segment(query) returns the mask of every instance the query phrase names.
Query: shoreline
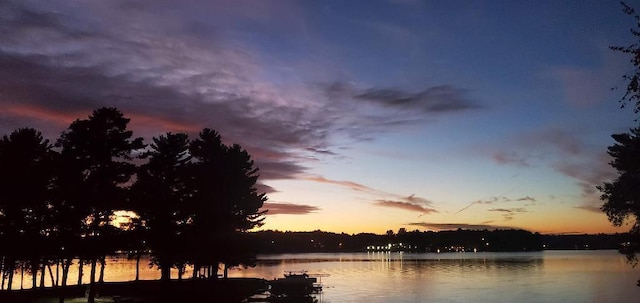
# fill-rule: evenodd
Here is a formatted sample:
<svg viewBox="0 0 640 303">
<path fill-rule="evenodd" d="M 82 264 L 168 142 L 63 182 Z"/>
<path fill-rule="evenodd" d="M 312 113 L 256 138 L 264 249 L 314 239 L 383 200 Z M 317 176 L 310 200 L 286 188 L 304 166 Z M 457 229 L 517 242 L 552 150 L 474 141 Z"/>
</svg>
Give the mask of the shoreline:
<svg viewBox="0 0 640 303">
<path fill-rule="evenodd" d="M 96 283 L 98 293 L 102 298 L 117 296 L 129 299 L 129 302 L 153 303 L 158 302 L 185 302 L 189 300 L 197 300 L 193 302 L 201 302 L 204 297 L 216 302 L 239 302 L 248 297 L 258 293 L 265 288 L 266 280 L 257 278 L 228 278 L 226 279 L 193 279 L 162 281 L 158 280 L 147 280 L 120 282 L 112 282 Z M 84 298 L 89 285 L 84 283 L 82 286 L 72 285 L 64 287 L 53 287 L 7 291 L 7 290 L 0 291 L 0 302 L 25 303 L 35 303 L 58 302 L 58 298 L 62 295 L 66 298 Z"/>
</svg>

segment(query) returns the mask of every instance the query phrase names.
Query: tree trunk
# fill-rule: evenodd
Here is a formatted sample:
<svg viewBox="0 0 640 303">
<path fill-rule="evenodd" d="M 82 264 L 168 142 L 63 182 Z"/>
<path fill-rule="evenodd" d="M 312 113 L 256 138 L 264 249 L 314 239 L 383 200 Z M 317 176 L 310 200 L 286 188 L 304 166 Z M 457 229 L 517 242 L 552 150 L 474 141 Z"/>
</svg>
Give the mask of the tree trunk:
<svg viewBox="0 0 640 303">
<path fill-rule="evenodd" d="M 212 273 L 210 277 L 212 277 L 214 279 L 218 279 L 218 272 L 219 268 L 218 264 L 210 266 L 212 267 Z"/>
<path fill-rule="evenodd" d="M 57 259 L 56 264 L 56 277 L 55 282 L 56 286 L 59 286 L 59 267 L 61 260 L 59 259 Z"/>
<path fill-rule="evenodd" d="M 42 260 L 41 274 L 40 279 L 40 288 L 44 288 L 45 276 L 46 274 L 45 269 L 46 271 L 46 266 L 44 262 L 46 261 Z"/>
<path fill-rule="evenodd" d="M 96 258 L 91 259 L 91 266 L 89 287 L 89 291 L 87 301 L 89 303 L 95 303 L 95 296 L 96 292 L 95 285 L 95 277 L 97 262 Z"/>
<path fill-rule="evenodd" d="M 23 285 L 24 281 L 24 267 L 26 264 L 26 262 L 22 262 L 21 269 L 21 274 L 20 289 L 22 290 L 24 289 Z"/>
<path fill-rule="evenodd" d="M 77 285 L 80 287 L 82 286 L 83 278 L 83 263 L 84 263 L 82 258 L 79 258 L 79 262 L 78 277 L 78 281 Z"/>
<path fill-rule="evenodd" d="M 68 276 L 70 267 L 72 264 L 72 259 L 70 258 L 63 260 L 62 273 L 62 286 L 65 287 L 67 286 Z"/>
<path fill-rule="evenodd" d="M 197 263 L 194 263 L 193 267 L 192 278 L 194 279 L 198 278 L 199 274 L 199 269 L 200 271 L 199 265 L 198 267 Z"/>
<path fill-rule="evenodd" d="M 167 262 L 162 262 L 161 267 L 161 281 L 169 281 L 170 279 L 170 265 L 167 264 Z"/>
<path fill-rule="evenodd" d="M 53 272 L 51 268 L 51 266 L 49 263 L 47 266 L 49 273 L 51 281 L 52 287 L 57 287 L 53 274 Z"/>
<path fill-rule="evenodd" d="M 101 265 L 99 277 L 98 283 L 103 284 L 104 282 L 104 271 L 106 263 L 106 257 L 102 257 L 100 260 L 100 265 Z"/>
<path fill-rule="evenodd" d="M 137 253 L 136 258 L 136 270 L 135 281 L 139 281 L 139 269 L 140 259 L 141 257 L 139 253 Z"/>
<path fill-rule="evenodd" d="M 69 259 L 64 259 L 62 262 L 62 280 L 61 282 L 63 290 L 65 287 L 66 289 L 68 276 L 69 269 L 72 263 L 72 258 L 67 258 Z M 64 291 L 60 291 L 59 303 L 64 303 L 65 298 L 64 295 Z"/>
<path fill-rule="evenodd" d="M 31 260 L 31 264 L 32 280 L 32 289 L 34 289 L 34 291 L 37 287 L 37 275 L 39 264 L 37 260 Z"/>
<path fill-rule="evenodd" d="M 14 267 L 12 263 L 9 267 L 9 272 L 7 290 L 12 290 L 13 279 L 14 273 Z"/>
</svg>

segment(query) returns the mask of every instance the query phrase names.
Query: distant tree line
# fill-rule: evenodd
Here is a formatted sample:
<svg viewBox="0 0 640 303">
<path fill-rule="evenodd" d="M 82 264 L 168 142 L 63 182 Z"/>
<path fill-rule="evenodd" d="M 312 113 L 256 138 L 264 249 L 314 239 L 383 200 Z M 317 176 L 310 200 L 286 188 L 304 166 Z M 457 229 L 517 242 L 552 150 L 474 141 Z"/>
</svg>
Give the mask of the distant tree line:
<svg viewBox="0 0 640 303">
<path fill-rule="evenodd" d="M 264 253 L 307 252 L 351 252 L 399 250 L 415 252 L 425 252 L 476 251 L 537 251 L 543 249 L 543 235 L 522 230 L 457 230 L 436 232 L 432 231 L 407 231 L 402 227 L 397 233 L 389 231 L 385 234 L 362 233 L 353 235 L 318 231 L 308 232 L 293 232 L 265 231 L 251 232 L 249 235 L 255 245 L 260 247 L 260 251 Z"/>
<path fill-rule="evenodd" d="M 130 120 L 116 108 L 99 108 L 86 119 L 75 120 L 54 143 L 44 138 L 39 131 L 31 128 L 22 128 L 0 138 L 0 257 L 1 289 L 11 289 L 16 273 L 32 275 L 32 288 L 43 287 L 47 272 L 54 287 L 65 287 L 68 282 L 69 268 L 77 259 L 79 268 L 77 284 L 82 285 L 83 265 L 89 266 L 89 283 L 93 286 L 99 265 L 99 282 L 103 280 L 105 257 L 119 250 L 130 251 L 139 263 L 140 255 L 149 252 L 155 265 L 161 270 L 161 280 L 169 280 L 170 268 L 177 268 L 181 280 L 187 265 L 194 266 L 193 275 L 217 278 L 218 264 L 229 266 L 252 263 L 255 252 L 244 241 L 243 232 L 262 224 L 265 212 L 260 210 L 267 197 L 256 189 L 258 171 L 248 152 L 237 145 L 225 145 L 216 131 L 204 128 L 194 140 L 182 133 L 166 133 L 154 138 L 147 146 L 127 128 Z M 137 214 L 118 229 L 112 224 L 116 210 L 126 210 Z M 95 286 L 90 288 L 89 301 L 93 302 Z"/>
<path fill-rule="evenodd" d="M 382 251 L 433 252 L 469 252 L 476 251 L 505 252 L 538 251 L 548 249 L 617 249 L 632 238 L 630 234 L 599 234 L 543 235 L 523 230 L 475 230 L 423 231 L 415 230 L 410 232 L 402 228 L 396 233 L 389 231 L 385 234 L 362 233 L 356 234 L 336 233 L 319 231 L 305 232 L 286 232 L 269 230 L 248 233 L 252 244 L 260 248 L 260 253 L 294 253 L 317 252 L 351 252 Z"/>
</svg>

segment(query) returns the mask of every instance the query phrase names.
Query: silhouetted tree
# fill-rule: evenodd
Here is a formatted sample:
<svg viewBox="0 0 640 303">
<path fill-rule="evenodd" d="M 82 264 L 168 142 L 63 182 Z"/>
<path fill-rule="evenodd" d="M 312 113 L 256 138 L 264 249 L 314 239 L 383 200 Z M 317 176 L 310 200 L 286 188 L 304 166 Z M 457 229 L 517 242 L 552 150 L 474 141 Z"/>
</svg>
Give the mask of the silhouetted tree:
<svg viewBox="0 0 640 303">
<path fill-rule="evenodd" d="M 184 260 L 179 260 L 183 246 L 186 226 L 189 222 L 190 213 L 188 204 L 192 194 L 188 186 L 188 170 L 191 157 L 188 152 L 189 143 L 187 134 L 175 134 L 169 133 L 154 138 L 149 150 L 142 155 L 143 158 L 149 158 L 148 162 L 139 168 L 136 182 L 132 188 L 135 196 L 134 210 L 139 216 L 146 230 L 146 242 L 151 250 L 152 262 L 161 269 L 161 280 L 166 281 L 170 280 L 170 269 L 173 265 L 183 263 Z"/>
<path fill-rule="evenodd" d="M 618 172 L 618 177 L 611 182 L 605 182 L 603 186 L 598 187 L 602 193 L 601 199 L 605 202 L 601 209 L 607 214 L 610 221 L 616 226 L 621 226 L 628 218 L 632 219 L 633 223 L 630 233 L 638 238 L 640 235 L 640 128 L 635 128 L 628 133 L 612 135 L 616 143 L 608 148 L 608 152 L 614 160 L 610 163 Z M 630 244 L 627 251 L 631 260 L 634 256 L 637 243 Z"/>
<path fill-rule="evenodd" d="M 608 153 L 614 160 L 610 163 L 618 172 L 618 177 L 611 182 L 605 182 L 603 186 L 597 186 L 602 193 L 601 199 L 605 202 L 601 208 L 607 215 L 610 222 L 616 226 L 620 226 L 629 218 L 633 223 L 630 232 L 633 241 L 629 241 L 621 250 L 634 265 L 638 262 L 635 255 L 639 246 L 640 236 L 640 126 L 627 133 L 612 135 L 616 143 L 608 148 Z M 610 47 L 613 51 L 618 51 L 631 56 L 630 62 L 633 67 L 633 72 L 622 76 L 627 84 L 625 93 L 620 100 L 622 107 L 629 103 L 634 104 L 634 113 L 640 113 L 640 17 L 633 8 L 622 2 L 623 12 L 635 19 L 636 26 L 630 30 L 635 42 L 627 46 L 616 46 Z M 640 286 L 640 279 L 637 285 Z"/>
<path fill-rule="evenodd" d="M 35 251 L 46 251 L 44 237 L 50 233 L 51 229 L 46 226 L 50 208 L 51 186 L 53 175 L 53 164 L 54 154 L 48 140 L 44 139 L 39 131 L 29 128 L 23 128 L 12 132 L 9 136 L 5 135 L 0 141 L 0 244 L 0 255 L 2 259 L 2 285 L 4 286 L 5 276 L 8 280 L 7 289 L 11 289 L 16 264 L 21 260 L 25 261 L 29 260 L 28 256 Z"/>
<path fill-rule="evenodd" d="M 630 61 L 633 67 L 633 72 L 622 76 L 623 77 L 627 85 L 625 93 L 620 101 L 622 107 L 625 107 L 627 103 L 631 103 L 635 106 L 634 109 L 635 114 L 640 112 L 640 15 L 637 14 L 634 9 L 622 1 L 623 12 L 635 19 L 636 24 L 635 28 L 631 28 L 630 31 L 635 40 L 631 45 L 625 46 L 615 46 L 609 47 L 613 50 L 618 51 L 631 56 Z"/>
<path fill-rule="evenodd" d="M 216 131 L 204 128 L 197 138 L 191 142 L 190 151 L 195 160 L 193 180 L 194 191 L 193 222 L 190 232 L 191 238 L 190 244 L 191 252 L 190 256 L 194 265 L 194 276 L 201 267 L 205 266 L 210 277 L 217 278 L 218 263 L 233 265 L 244 263 L 239 258 L 239 242 L 238 233 L 251 229 L 262 224 L 264 212 L 259 211 L 267 197 L 263 194 L 258 192 L 255 186 L 258 178 L 258 169 L 254 167 L 254 163 L 248 153 L 238 145 L 227 146 L 222 143 L 220 135 Z M 245 262 L 250 263 L 252 258 L 247 257 Z"/>
<path fill-rule="evenodd" d="M 132 139 L 132 132 L 126 129 L 130 119 L 124 117 L 122 113 L 115 108 L 101 108 L 94 111 L 87 119 L 74 121 L 61 136 L 58 143 L 62 148 L 61 154 L 68 166 L 68 177 L 77 182 L 72 189 L 80 191 L 75 193 L 65 191 L 70 208 L 76 208 L 84 216 L 85 240 L 88 245 L 83 246 L 83 254 L 91 263 L 89 302 L 94 303 L 96 262 L 107 253 L 108 243 L 99 240 L 100 234 L 109 223 L 114 209 L 121 208 L 118 204 L 124 201 L 124 187 L 130 180 L 135 171 L 135 165 L 131 163 L 131 153 L 135 150 L 143 148 L 142 138 Z"/>
</svg>

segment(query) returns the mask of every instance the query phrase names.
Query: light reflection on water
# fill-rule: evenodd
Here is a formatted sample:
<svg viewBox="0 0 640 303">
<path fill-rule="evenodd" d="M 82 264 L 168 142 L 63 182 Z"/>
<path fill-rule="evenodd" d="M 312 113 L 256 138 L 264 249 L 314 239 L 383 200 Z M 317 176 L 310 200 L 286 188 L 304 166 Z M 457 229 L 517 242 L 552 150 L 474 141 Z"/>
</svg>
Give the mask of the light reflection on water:
<svg viewBox="0 0 640 303">
<path fill-rule="evenodd" d="M 636 302 L 640 296 L 640 288 L 635 285 L 640 275 L 640 270 L 629 265 L 624 257 L 615 251 L 547 251 L 528 253 L 461 253 L 439 254 L 375 253 L 345 254 L 293 254 L 262 256 L 264 260 L 254 268 L 232 271 L 234 276 L 260 277 L 271 278 L 280 277 L 285 270 L 306 270 L 311 273 L 331 274 L 323 280 L 325 287 L 321 302 L 364 302 L 368 303 L 387 302 Z"/>
<path fill-rule="evenodd" d="M 327 274 L 331 276 L 321 278 L 325 288 L 319 300 L 324 303 L 351 302 L 375 303 L 382 302 L 636 302 L 640 296 L 640 288 L 635 285 L 640 276 L 640 267 L 632 268 L 623 256 L 614 251 L 547 251 L 522 253 L 457 253 L 435 254 L 384 253 L 286 254 L 259 256 L 260 261 L 256 267 L 230 270 L 230 277 L 255 277 L 269 279 L 282 277 L 284 272 L 306 270 L 310 273 Z M 107 260 L 105 281 L 126 281 L 135 279 L 135 260 L 128 260 L 123 257 L 112 257 Z M 140 278 L 146 280 L 159 278 L 159 271 L 148 268 L 148 258 L 141 261 Z M 70 274 L 70 285 L 77 282 L 77 266 L 72 266 Z M 19 273 L 14 279 L 14 288 L 19 288 Z M 30 280 L 26 275 L 24 283 L 26 288 L 30 288 Z M 89 266 L 85 270 L 84 283 L 88 281 Z M 50 285 L 48 273 L 46 283 Z M 190 277 L 189 270 L 184 277 Z"/>
</svg>

